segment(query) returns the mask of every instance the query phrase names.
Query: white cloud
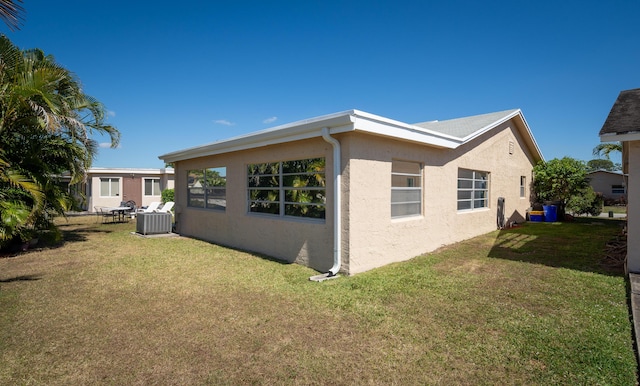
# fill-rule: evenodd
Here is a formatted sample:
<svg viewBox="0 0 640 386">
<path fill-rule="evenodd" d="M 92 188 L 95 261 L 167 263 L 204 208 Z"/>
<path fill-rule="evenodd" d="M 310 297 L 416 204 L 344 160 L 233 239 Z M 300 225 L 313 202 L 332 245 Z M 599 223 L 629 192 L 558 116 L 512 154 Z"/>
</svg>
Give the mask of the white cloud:
<svg viewBox="0 0 640 386">
<path fill-rule="evenodd" d="M 275 117 L 266 118 L 268 119 L 263 120 L 263 123 L 268 124 L 274 123 L 278 118 L 274 116 Z"/>
<path fill-rule="evenodd" d="M 111 117 L 115 117 L 116 116 L 116 112 L 114 111 L 109 110 L 108 112 L 107 110 L 107 116 Z"/>
<path fill-rule="evenodd" d="M 99 143 L 99 147 L 102 148 L 111 148 L 111 143 L 109 142 L 101 142 L 103 143 Z M 118 149 L 122 147 L 119 144 L 117 147 Z"/>
<path fill-rule="evenodd" d="M 214 123 L 217 124 L 228 126 L 233 126 L 236 124 L 227 120 L 221 119 L 219 120 L 215 120 Z"/>
</svg>

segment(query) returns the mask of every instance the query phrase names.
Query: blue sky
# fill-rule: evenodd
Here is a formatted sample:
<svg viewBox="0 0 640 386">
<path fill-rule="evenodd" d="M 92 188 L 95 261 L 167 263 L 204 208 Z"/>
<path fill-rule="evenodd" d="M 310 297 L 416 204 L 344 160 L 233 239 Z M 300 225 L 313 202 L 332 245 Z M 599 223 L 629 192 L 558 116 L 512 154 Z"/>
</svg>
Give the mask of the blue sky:
<svg viewBox="0 0 640 386">
<path fill-rule="evenodd" d="M 569 156 L 587 161 L 593 158 L 590 151 L 599 143 L 598 132 L 620 90 L 640 87 L 640 1 L 586 1 L 338 1 L 69 1 L 24 0 L 25 22 L 20 31 L 10 32 L 3 24 L 0 28 L 19 48 L 40 48 L 78 76 L 86 92 L 105 104 L 110 113 L 109 120 L 123 135 L 119 149 L 101 148 L 94 167 L 164 167 L 158 155 L 307 118 L 353 109 L 357 109 L 408 123 L 449 119 L 515 108 L 521 108 L 546 159 Z"/>
</svg>

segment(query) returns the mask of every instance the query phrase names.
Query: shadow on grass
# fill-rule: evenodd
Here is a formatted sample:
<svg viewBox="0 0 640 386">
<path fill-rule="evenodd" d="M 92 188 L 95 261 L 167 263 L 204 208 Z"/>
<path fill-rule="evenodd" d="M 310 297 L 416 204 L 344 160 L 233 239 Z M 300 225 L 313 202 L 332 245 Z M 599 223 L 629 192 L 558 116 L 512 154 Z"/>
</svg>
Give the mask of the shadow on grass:
<svg viewBox="0 0 640 386">
<path fill-rule="evenodd" d="M 0 279 L 0 283 L 7 283 L 21 281 L 34 281 L 41 280 L 41 276 L 29 275 L 20 275 L 22 276 L 17 276 L 12 278 L 4 279 Z"/>
<path fill-rule="evenodd" d="M 620 234 L 624 224 L 623 220 L 589 218 L 581 218 L 571 222 L 539 223 L 527 223 L 521 226 L 501 231 L 489 253 L 489 257 L 539 264 L 560 268 L 564 268 L 613 276 L 625 276 L 624 266 L 612 266 L 604 263 L 606 244 Z"/>
</svg>

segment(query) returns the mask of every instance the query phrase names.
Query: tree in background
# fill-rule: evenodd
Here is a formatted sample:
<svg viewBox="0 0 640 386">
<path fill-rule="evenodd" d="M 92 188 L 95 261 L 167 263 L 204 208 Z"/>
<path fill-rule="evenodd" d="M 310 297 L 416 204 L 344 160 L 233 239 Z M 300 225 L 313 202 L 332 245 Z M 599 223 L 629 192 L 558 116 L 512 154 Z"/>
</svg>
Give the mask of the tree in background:
<svg viewBox="0 0 640 386">
<path fill-rule="evenodd" d="M 562 216 L 564 215 L 566 206 L 570 199 L 575 196 L 581 195 L 583 190 L 589 185 L 586 176 L 587 170 L 584 162 L 570 157 L 565 157 L 561 159 L 553 159 L 547 162 L 541 161 L 534 167 L 533 171 L 534 175 L 533 188 L 536 199 L 540 202 L 551 201 L 558 202 L 560 207 L 558 212 Z"/>
<path fill-rule="evenodd" d="M 610 159 L 594 159 L 587 162 L 586 166 L 587 168 L 587 172 L 591 172 L 600 170 L 609 171 L 617 171 L 621 170 L 621 165 L 616 163 L 615 165 Z"/>
<path fill-rule="evenodd" d="M 113 127 L 106 124 L 106 110 L 100 102 L 83 92 L 79 80 L 68 70 L 57 64 L 52 56 L 45 55 L 40 49 L 20 50 L 4 35 L 0 35 L 0 201 L 0 244 L 34 229 L 44 229 L 49 226 L 52 216 L 73 208 L 74 198 L 55 180 L 55 176 L 69 171 L 72 184 L 83 181 L 98 149 L 97 142 L 91 138 L 94 133 L 109 134 L 113 148 L 118 145 L 120 133 Z"/>
</svg>

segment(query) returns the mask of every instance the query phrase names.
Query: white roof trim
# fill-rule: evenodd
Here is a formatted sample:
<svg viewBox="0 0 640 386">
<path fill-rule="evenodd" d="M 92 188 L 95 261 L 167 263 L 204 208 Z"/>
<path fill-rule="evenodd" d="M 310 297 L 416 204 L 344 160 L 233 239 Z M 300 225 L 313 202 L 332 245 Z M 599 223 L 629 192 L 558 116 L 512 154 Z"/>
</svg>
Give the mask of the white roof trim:
<svg viewBox="0 0 640 386">
<path fill-rule="evenodd" d="M 87 170 L 87 174 L 130 174 L 151 175 L 174 174 L 174 168 L 115 168 L 110 168 L 92 167 Z"/>
<path fill-rule="evenodd" d="M 619 142 L 632 141 L 636 141 L 640 140 L 640 132 L 636 131 L 632 132 L 628 132 L 620 134 L 614 133 L 607 133 L 600 136 L 601 142 Z"/>
<path fill-rule="evenodd" d="M 530 140 L 525 139 L 541 159 L 544 159 L 520 110 L 518 109 L 464 138 L 460 138 L 428 129 L 357 110 L 350 110 L 286 124 L 269 129 L 251 133 L 216 142 L 172 152 L 158 157 L 166 162 L 171 162 L 226 153 L 288 142 L 320 137 L 322 128 L 328 128 L 331 134 L 335 134 L 356 131 L 443 148 L 454 149 L 467 142 L 477 137 L 514 117 L 519 116 Z"/>
</svg>

